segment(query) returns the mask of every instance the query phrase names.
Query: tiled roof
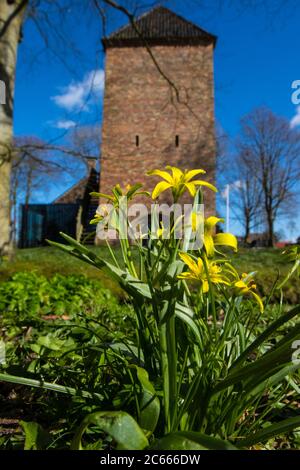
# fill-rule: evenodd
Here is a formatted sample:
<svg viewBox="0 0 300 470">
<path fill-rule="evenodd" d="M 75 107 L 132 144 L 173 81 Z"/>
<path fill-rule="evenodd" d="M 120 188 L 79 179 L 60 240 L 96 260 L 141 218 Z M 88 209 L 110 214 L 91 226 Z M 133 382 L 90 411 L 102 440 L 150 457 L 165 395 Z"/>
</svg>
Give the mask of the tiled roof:
<svg viewBox="0 0 300 470">
<path fill-rule="evenodd" d="M 146 43 L 150 45 L 161 44 L 191 44 L 212 43 L 216 43 L 216 36 L 209 33 L 166 8 L 161 6 L 154 8 L 135 20 L 135 25 L 129 24 L 121 28 L 102 40 L 104 47 L 141 46 Z"/>
</svg>

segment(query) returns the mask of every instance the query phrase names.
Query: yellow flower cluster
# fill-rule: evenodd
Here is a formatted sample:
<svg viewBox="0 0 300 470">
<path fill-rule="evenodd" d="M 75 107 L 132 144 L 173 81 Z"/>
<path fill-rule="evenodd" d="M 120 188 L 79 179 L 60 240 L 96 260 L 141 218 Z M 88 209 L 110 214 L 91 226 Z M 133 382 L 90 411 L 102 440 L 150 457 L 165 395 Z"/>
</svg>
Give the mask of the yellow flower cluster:
<svg viewBox="0 0 300 470">
<path fill-rule="evenodd" d="M 251 295 L 255 299 L 259 306 L 261 313 L 265 309 L 261 299 L 255 291 L 256 287 L 251 275 L 244 274 L 240 278 L 234 268 L 227 263 L 227 268 L 221 263 L 213 259 L 218 252 L 216 247 L 223 246 L 229 247 L 237 252 L 237 239 L 232 233 L 216 233 L 216 227 L 218 223 L 223 222 L 223 219 L 213 216 L 211 216 L 204 220 L 199 215 L 192 212 L 191 217 L 191 225 L 194 232 L 199 230 L 201 221 L 204 225 L 203 242 L 203 250 L 201 250 L 199 258 L 187 253 L 180 253 L 180 258 L 189 269 L 181 273 L 177 277 L 184 280 L 192 280 L 200 282 L 202 293 L 208 293 L 210 284 L 218 285 L 222 284 L 233 288 L 236 295 Z M 217 188 L 207 181 L 194 178 L 201 174 L 205 174 L 205 171 L 201 169 L 189 170 L 182 170 L 173 166 L 166 166 L 167 171 L 156 169 L 148 172 L 147 176 L 158 176 L 164 180 L 157 183 L 152 192 L 152 199 L 156 200 L 162 192 L 171 189 L 174 202 L 176 202 L 187 190 L 192 197 L 196 195 L 199 187 L 205 187 L 217 193 Z M 115 208 L 119 207 L 120 198 L 125 196 L 129 201 L 138 195 L 144 195 L 151 196 L 148 192 L 141 190 L 142 186 L 140 183 L 132 186 L 128 185 L 124 190 L 117 184 L 113 189 L 111 195 L 100 193 L 91 193 L 91 195 L 103 198 L 112 203 Z M 165 229 L 162 225 L 157 232 L 157 237 L 162 238 Z M 91 223 L 98 223 L 101 217 L 97 214 Z"/>
<path fill-rule="evenodd" d="M 187 266 L 189 268 L 188 271 L 183 272 L 177 276 L 179 279 L 200 281 L 202 293 L 207 293 L 209 289 L 208 277 L 212 284 L 224 284 L 233 288 L 236 295 L 239 296 L 249 295 L 253 296 L 257 303 L 262 314 L 264 310 L 263 302 L 259 296 L 255 291 L 256 287 L 251 275 L 243 273 L 240 279 L 236 273 L 235 277 L 232 281 L 228 276 L 234 272 L 234 270 L 225 270 L 215 262 L 207 259 L 206 265 L 201 257 L 195 259 L 190 255 L 186 253 L 180 253 L 180 257 Z"/>
<path fill-rule="evenodd" d="M 112 190 L 112 194 L 107 194 L 99 192 L 91 192 L 90 195 L 94 197 L 105 198 L 108 202 L 112 202 L 114 206 L 119 206 L 119 201 L 121 197 L 125 197 L 129 200 L 132 200 L 135 196 L 140 195 L 145 195 L 149 197 L 150 193 L 146 191 L 139 191 L 142 187 L 142 183 L 138 183 L 134 185 L 128 184 L 123 190 L 119 184 L 114 186 Z"/>
<path fill-rule="evenodd" d="M 255 292 L 256 286 L 250 275 L 244 274 L 240 279 L 234 269 L 226 270 L 212 259 L 217 251 L 215 247 L 222 246 L 227 246 L 237 252 L 237 239 L 232 233 L 216 233 L 216 225 L 224 220 L 214 216 L 211 216 L 204 220 L 204 227 L 203 244 L 205 252 L 202 256 L 195 258 L 191 255 L 187 253 L 180 253 L 180 258 L 189 269 L 181 273 L 177 278 L 187 280 L 195 280 L 201 282 L 201 289 L 204 294 L 209 291 L 209 279 L 211 284 L 221 284 L 233 287 L 236 295 L 252 295 L 257 302 L 262 313 L 264 309 L 262 301 L 258 294 Z M 200 174 L 205 174 L 204 170 L 198 169 L 187 171 L 171 166 L 167 166 L 165 171 L 157 169 L 147 172 L 148 175 L 161 177 L 164 181 L 157 183 L 152 193 L 152 199 L 156 200 L 162 192 L 171 189 L 174 202 L 177 202 L 186 190 L 194 197 L 196 195 L 198 187 L 206 187 L 216 192 L 217 188 L 204 180 L 193 179 Z M 198 214 L 192 213 L 191 217 L 192 229 L 196 233 L 202 221 Z M 229 277 L 231 273 L 235 273 L 233 281 Z"/>
</svg>

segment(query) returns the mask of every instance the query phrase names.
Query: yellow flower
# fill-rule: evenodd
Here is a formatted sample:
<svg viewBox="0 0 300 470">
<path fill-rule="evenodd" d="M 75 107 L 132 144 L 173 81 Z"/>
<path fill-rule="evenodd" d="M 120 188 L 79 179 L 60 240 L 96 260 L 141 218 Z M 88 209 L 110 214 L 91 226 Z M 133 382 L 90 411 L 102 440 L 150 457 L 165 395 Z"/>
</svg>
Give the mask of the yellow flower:
<svg viewBox="0 0 300 470">
<path fill-rule="evenodd" d="M 220 222 L 224 222 L 224 220 L 215 216 L 211 216 L 204 220 L 204 234 L 203 244 L 205 248 L 208 257 L 210 258 L 214 256 L 215 250 L 215 246 L 228 246 L 234 249 L 234 251 L 237 251 L 237 239 L 233 234 L 229 233 L 219 233 L 215 234 L 215 226 Z M 191 220 L 192 229 L 195 233 L 199 228 L 200 223 L 203 222 L 202 215 L 193 212 L 191 215 Z"/>
<path fill-rule="evenodd" d="M 161 193 L 170 188 L 172 189 L 173 196 L 175 203 L 182 194 L 183 194 L 186 189 L 188 190 L 192 197 L 194 197 L 197 191 L 197 186 L 204 186 L 216 192 L 218 191 L 213 185 L 205 181 L 201 180 L 191 180 L 196 176 L 200 174 L 205 174 L 205 171 L 201 169 L 190 170 L 190 171 L 185 170 L 183 171 L 178 168 L 171 166 L 166 166 L 167 170 L 171 171 L 171 174 L 166 171 L 158 170 L 158 169 L 147 172 L 147 175 L 152 176 L 160 176 L 164 181 L 159 182 L 155 187 L 152 193 L 152 197 L 155 201 Z"/>
<path fill-rule="evenodd" d="M 192 231 L 195 232 L 198 230 L 199 226 L 203 221 L 204 219 L 201 213 L 192 212 L 191 215 L 191 221 Z"/>
<path fill-rule="evenodd" d="M 161 223 L 161 227 L 157 229 L 157 237 L 159 238 L 163 238 L 165 233 L 165 229 Z"/>
<path fill-rule="evenodd" d="M 128 201 L 132 199 L 138 195 L 143 195 L 150 196 L 150 193 L 146 191 L 138 191 L 142 188 L 142 184 L 138 183 L 139 184 L 132 185 L 128 184 L 123 190 L 119 184 L 114 186 L 112 190 L 112 195 L 98 192 L 91 192 L 90 195 L 94 197 L 105 198 L 107 202 L 112 204 L 114 209 L 109 212 L 107 206 L 100 206 L 100 212 L 97 210 L 94 217 L 90 222 L 90 224 L 97 224 L 105 219 L 110 216 L 111 220 L 115 220 L 116 216 L 116 209 L 120 209 L 120 198 L 126 197 Z"/>
<path fill-rule="evenodd" d="M 112 228 L 117 228 L 116 210 L 107 204 L 103 204 L 105 205 L 100 205 L 96 211 L 94 217 L 90 222 L 90 224 L 96 224 L 101 223 L 107 227 L 109 226 Z"/>
<path fill-rule="evenodd" d="M 179 255 L 182 260 L 188 267 L 190 271 L 183 272 L 177 276 L 180 279 L 196 280 L 200 281 L 202 285 L 202 289 L 203 293 L 207 293 L 209 289 L 209 285 L 208 276 L 210 281 L 210 282 L 214 284 L 223 284 L 230 285 L 229 281 L 222 273 L 222 268 L 215 263 L 208 261 L 207 264 L 208 277 L 203 261 L 201 258 L 197 258 L 197 261 L 192 258 L 191 256 L 186 253 L 180 253 Z"/>
<path fill-rule="evenodd" d="M 96 211 L 96 212 L 93 219 L 90 222 L 90 224 L 95 224 L 100 222 L 106 218 L 109 214 L 107 207 L 104 205 L 100 205 Z"/>
<path fill-rule="evenodd" d="M 245 295 L 249 294 L 253 296 L 257 302 L 259 306 L 261 312 L 262 314 L 264 310 L 264 306 L 262 301 L 258 294 L 253 291 L 256 289 L 256 285 L 252 278 L 252 276 L 245 273 L 243 273 L 240 280 L 234 282 L 234 286 L 236 291 L 238 295 Z"/>
<path fill-rule="evenodd" d="M 225 220 L 212 216 L 206 219 L 204 223 L 204 241 L 203 241 L 206 252 L 209 258 L 214 256 L 215 246 L 227 246 L 231 247 L 235 251 L 237 251 L 237 239 L 233 234 L 229 233 L 219 233 L 215 234 L 214 232 L 216 224 Z"/>
<path fill-rule="evenodd" d="M 112 195 L 101 193 L 95 192 L 91 192 L 90 195 L 94 197 L 104 198 L 112 202 L 115 207 L 119 206 L 119 201 L 120 197 L 126 197 L 128 201 L 129 200 L 133 199 L 135 196 L 139 195 L 143 195 L 150 196 L 150 193 L 146 191 L 138 191 L 142 188 L 142 184 L 138 183 L 134 185 L 127 184 L 125 188 L 126 189 L 122 189 L 120 185 L 118 184 L 113 187 L 112 191 Z"/>
</svg>

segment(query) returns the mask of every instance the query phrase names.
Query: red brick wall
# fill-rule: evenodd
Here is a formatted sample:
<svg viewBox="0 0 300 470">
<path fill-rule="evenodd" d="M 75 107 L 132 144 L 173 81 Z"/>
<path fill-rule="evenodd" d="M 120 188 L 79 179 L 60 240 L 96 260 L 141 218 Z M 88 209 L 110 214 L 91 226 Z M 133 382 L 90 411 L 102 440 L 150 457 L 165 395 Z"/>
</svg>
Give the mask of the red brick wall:
<svg viewBox="0 0 300 470">
<path fill-rule="evenodd" d="M 179 92 L 181 104 L 178 102 L 172 89 L 156 68 L 146 49 L 142 47 L 118 48 L 108 48 L 106 54 L 106 74 L 102 139 L 101 179 L 100 184 L 101 192 L 110 192 L 110 188 L 117 183 L 124 185 L 128 183 L 142 182 L 148 190 L 152 190 L 156 179 L 145 176 L 147 170 L 163 167 L 168 164 L 184 168 L 204 168 L 207 172 L 205 179 L 213 183 L 215 179 L 214 98 L 213 93 L 213 45 L 193 46 L 156 46 L 151 49 L 160 67 Z M 205 190 L 207 213 L 214 213 L 215 199 L 211 191 Z M 175 135 L 179 135 L 179 148 L 175 146 Z M 136 135 L 139 135 L 139 147 L 136 147 Z M 159 199 L 166 202 L 167 194 Z"/>
</svg>

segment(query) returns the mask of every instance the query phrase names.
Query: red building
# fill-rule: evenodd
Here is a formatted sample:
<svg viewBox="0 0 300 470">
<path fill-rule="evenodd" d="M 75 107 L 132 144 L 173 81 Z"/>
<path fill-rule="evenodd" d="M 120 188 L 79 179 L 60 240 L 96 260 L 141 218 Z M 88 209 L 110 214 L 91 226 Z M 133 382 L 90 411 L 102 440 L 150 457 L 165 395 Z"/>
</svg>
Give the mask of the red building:
<svg viewBox="0 0 300 470">
<path fill-rule="evenodd" d="M 207 171 L 207 181 L 215 182 L 215 144 L 214 111 L 213 58 L 216 37 L 167 9 L 162 7 L 156 7 L 136 20 L 135 24 L 123 27 L 102 40 L 106 52 L 104 114 L 102 133 L 101 168 L 100 184 L 101 192 L 110 192 L 112 186 L 118 183 L 122 186 L 138 182 L 144 183 L 146 189 L 150 190 L 154 184 L 153 179 L 145 176 L 147 170 L 173 165 L 184 169 L 203 168 Z M 206 200 L 207 212 L 215 212 L 215 196 L 211 191 L 207 191 Z M 168 196 L 166 191 L 163 195 L 164 203 Z"/>
</svg>

